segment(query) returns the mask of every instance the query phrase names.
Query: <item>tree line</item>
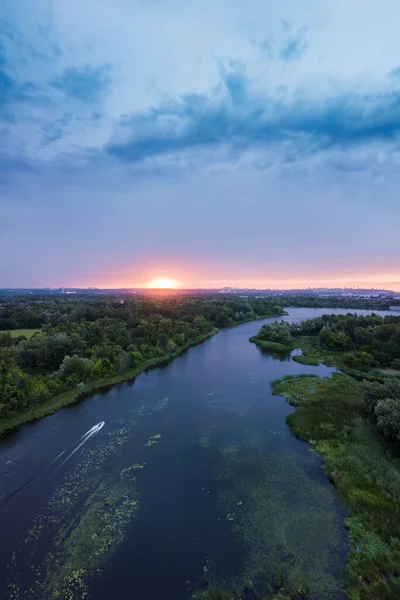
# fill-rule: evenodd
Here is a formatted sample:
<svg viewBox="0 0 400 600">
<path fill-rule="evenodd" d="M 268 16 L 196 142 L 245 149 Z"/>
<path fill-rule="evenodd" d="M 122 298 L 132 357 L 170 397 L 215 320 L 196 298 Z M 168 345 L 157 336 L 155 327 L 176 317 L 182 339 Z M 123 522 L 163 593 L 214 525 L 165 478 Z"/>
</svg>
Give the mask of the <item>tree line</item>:
<svg viewBox="0 0 400 600">
<path fill-rule="evenodd" d="M 372 369 L 387 369 L 393 376 L 397 370 L 400 377 L 400 317 L 390 316 L 381 317 L 375 314 L 368 316 L 359 316 L 351 313 L 344 315 L 327 314 L 317 318 L 291 324 L 286 322 L 267 323 L 262 327 L 256 337 L 260 340 L 281 344 L 289 348 L 296 348 L 296 337 L 308 336 L 312 344 L 331 352 L 337 352 L 340 357 L 339 365 L 349 367 L 351 373 L 367 373 Z M 375 423 L 386 439 L 396 443 L 400 443 L 400 378 L 388 376 L 383 382 L 363 380 L 361 386 L 365 406 L 366 414 Z"/>
<path fill-rule="evenodd" d="M 224 327 L 259 317 L 282 314 L 283 310 L 272 299 L 230 299 L 214 297 L 185 298 L 179 297 L 163 299 L 154 298 L 100 297 L 86 296 L 72 297 L 37 296 L 8 298 L 0 301 L 0 326 L 3 331 L 0 335 L 0 421 L 24 412 L 68 390 L 84 391 L 88 382 L 104 380 L 147 364 L 155 359 L 168 358 L 183 348 L 203 339 L 215 328 Z M 30 340 L 16 331 L 23 328 L 40 329 Z"/>
<path fill-rule="evenodd" d="M 373 368 L 385 368 L 400 369 L 400 317 L 392 316 L 383 317 L 373 314 L 365 317 L 350 313 L 346 315 L 326 314 L 314 319 L 308 319 L 298 323 L 289 323 L 285 322 L 269 323 L 262 326 L 256 337 L 259 340 L 270 342 L 279 343 L 290 349 L 296 347 L 296 337 L 305 336 L 311 337 L 314 344 L 325 350 L 340 352 L 343 363 L 350 368 L 362 371 L 367 371 Z"/>
<path fill-rule="evenodd" d="M 392 316 L 381 317 L 375 314 L 367 316 L 361 316 L 350 313 L 346 315 L 324 315 L 318 318 L 304 321 L 302 323 L 289 325 L 292 336 L 315 336 L 319 345 L 325 349 L 343 352 L 342 359 L 345 365 L 356 370 L 366 371 L 374 367 L 400 369 L 400 317 Z"/>
</svg>

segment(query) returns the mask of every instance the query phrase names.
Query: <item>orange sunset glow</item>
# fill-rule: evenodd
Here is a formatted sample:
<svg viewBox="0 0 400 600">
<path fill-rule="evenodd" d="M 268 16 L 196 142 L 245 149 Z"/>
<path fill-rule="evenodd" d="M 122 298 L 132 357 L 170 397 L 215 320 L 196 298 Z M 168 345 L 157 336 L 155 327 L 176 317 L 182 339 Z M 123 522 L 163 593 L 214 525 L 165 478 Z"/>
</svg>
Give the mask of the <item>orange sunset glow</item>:
<svg viewBox="0 0 400 600">
<path fill-rule="evenodd" d="M 296 289 L 325 287 L 330 288 L 352 287 L 390 289 L 396 291 L 400 291 L 400 273 L 390 268 L 385 272 L 384 266 L 380 273 L 376 270 L 369 272 L 360 267 L 359 272 L 337 272 L 330 270 L 315 272 L 309 271 L 299 276 L 294 272 L 284 273 L 280 276 L 264 268 L 261 276 L 253 270 L 241 267 L 237 273 L 228 264 L 225 271 L 218 266 L 198 264 L 194 263 L 191 270 L 187 265 L 177 269 L 175 265 L 171 265 L 171 271 L 176 271 L 176 276 L 162 275 L 157 275 L 157 270 L 148 265 L 138 267 L 137 277 L 127 274 L 128 269 L 115 273 L 112 278 L 99 276 L 89 280 L 85 278 L 68 281 L 65 285 L 72 287 L 83 287 L 94 286 L 107 289 L 120 288 L 136 288 L 159 289 L 217 289 L 227 287 L 259 289 Z"/>
<path fill-rule="evenodd" d="M 153 280 L 149 283 L 148 287 L 152 289 L 173 289 L 177 287 L 177 283 L 174 279 L 166 277 L 160 277 Z"/>
</svg>

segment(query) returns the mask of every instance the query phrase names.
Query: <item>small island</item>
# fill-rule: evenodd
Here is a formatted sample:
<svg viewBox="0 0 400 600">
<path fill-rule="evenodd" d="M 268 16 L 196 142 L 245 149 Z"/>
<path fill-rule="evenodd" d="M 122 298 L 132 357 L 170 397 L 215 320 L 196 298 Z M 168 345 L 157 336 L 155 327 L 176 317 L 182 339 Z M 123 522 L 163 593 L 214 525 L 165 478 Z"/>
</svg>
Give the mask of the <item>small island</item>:
<svg viewBox="0 0 400 600">
<path fill-rule="evenodd" d="M 285 322 L 274 322 L 272 323 L 267 323 L 261 327 L 258 334 L 250 338 L 250 342 L 254 343 L 264 350 L 273 351 L 292 351 L 295 347 L 293 336 L 291 332 L 291 326 Z"/>
</svg>

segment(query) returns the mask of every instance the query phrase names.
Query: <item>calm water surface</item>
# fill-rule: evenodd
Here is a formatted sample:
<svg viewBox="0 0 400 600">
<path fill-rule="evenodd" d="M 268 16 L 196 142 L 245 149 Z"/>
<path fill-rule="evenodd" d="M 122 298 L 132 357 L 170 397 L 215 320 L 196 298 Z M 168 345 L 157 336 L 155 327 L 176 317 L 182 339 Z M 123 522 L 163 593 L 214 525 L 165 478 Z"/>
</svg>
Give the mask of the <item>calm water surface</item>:
<svg viewBox="0 0 400 600">
<path fill-rule="evenodd" d="M 0 532 L 0 598 L 122 599 L 183 600 L 202 587 L 206 579 L 240 589 L 249 581 L 256 591 L 264 592 L 273 579 L 276 569 L 283 567 L 309 582 L 311 599 L 341 599 L 340 576 L 348 546 L 343 524 L 344 513 L 322 470 L 320 458 L 306 444 L 292 436 L 285 421 L 292 408 L 281 398 L 272 396 L 269 382 L 288 374 L 313 373 L 327 377 L 334 369 L 299 365 L 287 355 L 274 358 L 247 341 L 263 323 L 258 321 L 223 330 L 204 344 L 194 347 L 165 367 L 140 375 L 134 382 L 119 385 L 38 422 L 23 427 L 0 442 Z M 328 311 L 320 309 L 290 309 L 289 321 L 313 318 Z M 102 420 L 105 426 L 92 436 L 81 437 Z"/>
</svg>

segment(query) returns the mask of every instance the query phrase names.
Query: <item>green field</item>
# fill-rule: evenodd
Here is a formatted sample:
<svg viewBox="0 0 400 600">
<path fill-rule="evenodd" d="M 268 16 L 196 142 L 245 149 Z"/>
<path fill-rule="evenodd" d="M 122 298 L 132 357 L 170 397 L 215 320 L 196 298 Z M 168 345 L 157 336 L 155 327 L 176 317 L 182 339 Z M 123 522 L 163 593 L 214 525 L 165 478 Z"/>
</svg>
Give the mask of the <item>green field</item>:
<svg viewBox="0 0 400 600">
<path fill-rule="evenodd" d="M 38 329 L 14 329 L 16 330 L 11 330 L 6 332 L 6 333 L 10 333 L 13 338 L 16 338 L 20 336 L 24 336 L 28 339 L 29 339 L 36 333 L 40 332 L 42 330 Z"/>
</svg>

